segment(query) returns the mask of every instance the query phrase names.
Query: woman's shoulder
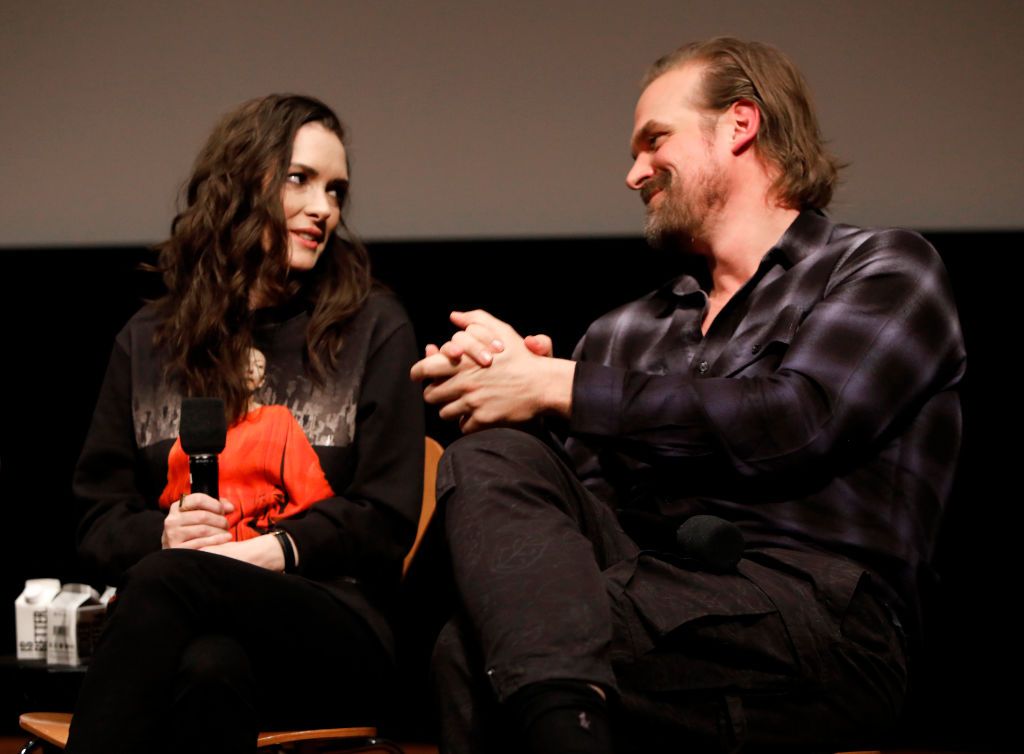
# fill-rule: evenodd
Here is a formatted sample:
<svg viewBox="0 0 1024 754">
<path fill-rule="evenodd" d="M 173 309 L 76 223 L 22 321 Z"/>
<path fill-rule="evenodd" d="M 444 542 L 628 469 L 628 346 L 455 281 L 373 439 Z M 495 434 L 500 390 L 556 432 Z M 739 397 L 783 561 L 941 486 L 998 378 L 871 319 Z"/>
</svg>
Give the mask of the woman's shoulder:
<svg viewBox="0 0 1024 754">
<path fill-rule="evenodd" d="M 154 335 L 161 318 L 157 304 L 153 302 L 147 302 L 142 305 L 126 322 L 117 335 L 115 340 L 119 345 L 127 350 L 132 350 L 133 345 L 137 345 L 141 343 L 152 344 Z"/>
<path fill-rule="evenodd" d="M 411 320 L 403 303 L 394 293 L 387 289 L 376 286 L 371 292 L 363 305 L 354 317 L 353 322 L 357 327 L 376 334 L 377 338 L 385 338 L 395 331 L 404 327 L 411 327 Z"/>
<path fill-rule="evenodd" d="M 386 323 L 405 324 L 410 322 L 409 316 L 404 305 L 395 293 L 383 287 L 375 287 L 370 293 L 360 313 L 373 321 L 378 321 Z"/>
<path fill-rule="evenodd" d="M 386 289 L 375 287 L 358 311 L 346 323 L 342 332 L 341 348 L 349 353 L 349 358 L 363 358 L 370 359 L 384 351 L 391 353 L 396 348 L 399 352 L 416 351 L 414 328 L 404 305 L 394 293 Z M 360 352 L 363 356 L 357 357 Z"/>
</svg>

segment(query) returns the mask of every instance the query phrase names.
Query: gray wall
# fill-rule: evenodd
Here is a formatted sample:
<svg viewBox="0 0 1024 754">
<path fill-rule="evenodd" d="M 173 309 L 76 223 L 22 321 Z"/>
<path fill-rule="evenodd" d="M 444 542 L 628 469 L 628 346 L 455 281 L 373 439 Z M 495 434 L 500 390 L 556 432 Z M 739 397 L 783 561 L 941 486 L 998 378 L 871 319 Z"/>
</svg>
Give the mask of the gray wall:
<svg viewBox="0 0 1024 754">
<path fill-rule="evenodd" d="M 931 229 L 1024 229 L 1024 141 L 1020 133 L 1024 118 L 1024 3 L 1019 0 L 866 0 L 862 2 L 695 0 L 513 0 L 341 0 L 107 1 L 1 0 L 0 14 L 0 247 L 148 243 L 164 236 L 195 152 L 218 115 L 246 98 L 284 89 L 314 94 L 335 107 L 352 130 L 353 227 L 369 240 L 477 237 L 596 236 L 638 233 L 641 204 L 623 185 L 637 82 L 648 62 L 688 40 L 724 32 L 775 43 L 794 57 L 812 84 L 832 148 L 852 163 L 833 209 L 837 217 L 864 224 L 894 224 Z"/>
</svg>

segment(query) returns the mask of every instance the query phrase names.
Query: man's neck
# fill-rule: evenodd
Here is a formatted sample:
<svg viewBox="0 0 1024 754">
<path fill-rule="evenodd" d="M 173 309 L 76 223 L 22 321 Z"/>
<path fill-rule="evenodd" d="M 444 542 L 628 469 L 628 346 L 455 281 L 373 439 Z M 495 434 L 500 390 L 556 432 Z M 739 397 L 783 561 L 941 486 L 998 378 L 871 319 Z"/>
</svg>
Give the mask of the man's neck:
<svg viewBox="0 0 1024 754">
<path fill-rule="evenodd" d="M 785 232 L 799 214 L 797 210 L 784 207 L 767 198 L 765 193 L 747 192 L 732 197 L 726 206 L 721 207 L 713 221 L 706 230 L 706 240 L 694 239 L 695 248 L 706 256 L 711 282 L 708 305 L 701 326 L 702 333 L 706 335 L 718 314 L 747 281 L 752 278 L 765 254 Z"/>
<path fill-rule="evenodd" d="M 768 202 L 761 198 L 746 200 L 742 197 L 734 197 L 733 201 L 721 209 L 713 227 L 709 229 L 707 240 L 697 246 L 706 255 L 712 284 L 712 296 L 725 302 L 754 275 L 765 253 L 775 245 L 799 214 L 798 210 L 784 207 Z"/>
</svg>

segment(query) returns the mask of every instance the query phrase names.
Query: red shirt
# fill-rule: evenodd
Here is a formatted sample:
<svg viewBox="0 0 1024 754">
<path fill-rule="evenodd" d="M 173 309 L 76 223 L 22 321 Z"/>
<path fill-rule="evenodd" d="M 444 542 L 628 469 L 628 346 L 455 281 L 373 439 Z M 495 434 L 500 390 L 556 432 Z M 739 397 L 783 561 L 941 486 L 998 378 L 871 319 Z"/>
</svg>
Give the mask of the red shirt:
<svg viewBox="0 0 1024 754">
<path fill-rule="evenodd" d="M 283 405 L 257 407 L 227 431 L 226 446 L 219 456 L 219 489 L 221 498 L 232 502 L 236 508 L 227 516 L 229 529 L 235 540 L 251 539 L 274 527 L 278 520 L 287 518 L 321 500 L 336 495 L 326 479 L 318 457 L 291 412 Z M 190 491 L 189 460 L 177 439 L 169 452 L 167 485 L 158 500 L 164 510 Z"/>
</svg>

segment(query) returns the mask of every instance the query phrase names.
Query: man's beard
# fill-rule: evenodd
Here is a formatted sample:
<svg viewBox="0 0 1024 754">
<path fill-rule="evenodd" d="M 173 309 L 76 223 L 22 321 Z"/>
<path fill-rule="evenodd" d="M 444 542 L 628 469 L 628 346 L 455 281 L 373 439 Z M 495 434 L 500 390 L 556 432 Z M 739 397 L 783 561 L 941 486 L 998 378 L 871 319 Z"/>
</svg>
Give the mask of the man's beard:
<svg viewBox="0 0 1024 754">
<path fill-rule="evenodd" d="M 674 181 L 671 172 L 659 171 L 641 187 L 641 196 L 646 204 L 657 190 L 663 193 L 658 207 L 648 206 L 645 228 L 645 236 L 648 243 L 657 248 L 667 248 L 681 244 L 689 245 L 691 239 L 701 237 L 711 215 L 724 204 L 726 196 L 725 178 L 718 166 L 712 166 L 697 174 L 689 186 L 684 186 L 678 178 Z"/>
</svg>

